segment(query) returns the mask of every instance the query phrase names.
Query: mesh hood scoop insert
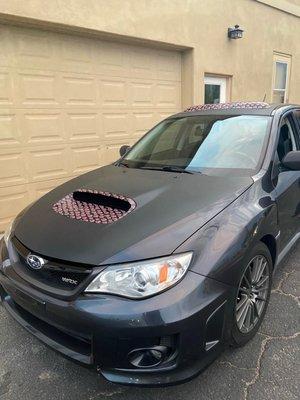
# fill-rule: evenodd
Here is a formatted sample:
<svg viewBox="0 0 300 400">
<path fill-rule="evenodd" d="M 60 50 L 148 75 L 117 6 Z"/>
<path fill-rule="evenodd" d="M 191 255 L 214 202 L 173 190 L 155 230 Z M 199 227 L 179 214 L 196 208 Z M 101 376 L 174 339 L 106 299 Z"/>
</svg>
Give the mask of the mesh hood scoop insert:
<svg viewBox="0 0 300 400">
<path fill-rule="evenodd" d="M 53 205 L 52 209 L 57 213 L 67 217 L 73 219 L 100 224 L 108 224 L 116 221 L 122 218 L 130 212 L 133 211 L 136 206 L 135 201 L 122 195 L 93 190 L 78 189 L 64 197 Z"/>
</svg>

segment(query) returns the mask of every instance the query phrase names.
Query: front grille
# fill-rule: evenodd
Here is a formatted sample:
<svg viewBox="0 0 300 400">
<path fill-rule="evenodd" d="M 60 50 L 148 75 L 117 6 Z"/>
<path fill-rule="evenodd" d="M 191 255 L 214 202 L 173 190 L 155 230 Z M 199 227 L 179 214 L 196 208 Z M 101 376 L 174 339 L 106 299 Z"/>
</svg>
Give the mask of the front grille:
<svg viewBox="0 0 300 400">
<path fill-rule="evenodd" d="M 85 282 L 91 272 L 91 268 L 83 266 L 77 266 L 71 265 L 55 260 L 46 259 L 41 255 L 44 259 L 45 263 L 41 269 L 35 270 L 29 266 L 26 260 L 27 256 L 32 252 L 15 238 L 12 241 L 18 260 L 13 265 L 15 272 L 19 274 L 24 279 L 28 281 L 32 284 L 41 288 L 45 287 L 46 289 L 52 288 L 56 290 L 68 291 L 69 292 L 74 291 Z"/>
</svg>

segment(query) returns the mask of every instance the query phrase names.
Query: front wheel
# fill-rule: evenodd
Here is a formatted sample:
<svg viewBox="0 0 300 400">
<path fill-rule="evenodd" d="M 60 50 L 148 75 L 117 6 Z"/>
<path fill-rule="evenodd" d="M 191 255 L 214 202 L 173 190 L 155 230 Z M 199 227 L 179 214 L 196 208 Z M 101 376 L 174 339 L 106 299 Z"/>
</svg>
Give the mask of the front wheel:
<svg viewBox="0 0 300 400">
<path fill-rule="evenodd" d="M 245 264 L 246 266 L 243 271 L 236 294 L 233 313 L 233 321 L 231 333 L 231 344 L 234 346 L 242 346 L 252 339 L 258 330 L 263 320 L 269 301 L 271 288 L 272 274 L 272 259 L 269 250 L 263 243 L 259 243 L 254 247 Z"/>
</svg>

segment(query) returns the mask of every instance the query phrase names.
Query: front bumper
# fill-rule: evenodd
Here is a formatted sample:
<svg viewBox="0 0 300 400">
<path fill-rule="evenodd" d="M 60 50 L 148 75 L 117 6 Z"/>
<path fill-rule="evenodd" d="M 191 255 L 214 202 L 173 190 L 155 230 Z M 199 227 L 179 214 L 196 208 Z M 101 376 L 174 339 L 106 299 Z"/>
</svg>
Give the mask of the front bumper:
<svg viewBox="0 0 300 400">
<path fill-rule="evenodd" d="M 151 386 L 169 385 L 186 381 L 198 373 L 214 359 L 224 347 L 226 336 L 226 322 L 232 307 L 233 289 L 221 283 L 189 271 L 184 279 L 174 287 L 156 296 L 142 300 L 132 300 L 110 295 L 80 295 L 71 301 L 59 299 L 41 292 L 32 286 L 17 274 L 5 257 L 5 249 L 2 249 L 3 266 L 0 270 L 0 292 L 4 307 L 21 325 L 49 346 L 66 356 L 85 365 L 96 368 L 104 377 L 115 383 Z M 172 347 L 172 355 L 159 365 L 151 368 L 135 368 L 129 361 L 128 354 L 135 349 L 158 346 L 162 343 Z"/>
</svg>

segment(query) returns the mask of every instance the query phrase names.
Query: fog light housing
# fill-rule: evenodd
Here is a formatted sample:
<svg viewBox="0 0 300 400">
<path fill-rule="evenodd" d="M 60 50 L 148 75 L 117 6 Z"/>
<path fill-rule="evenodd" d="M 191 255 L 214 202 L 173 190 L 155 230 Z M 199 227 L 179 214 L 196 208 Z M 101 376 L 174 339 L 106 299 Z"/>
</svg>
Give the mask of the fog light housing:
<svg viewBox="0 0 300 400">
<path fill-rule="evenodd" d="M 157 366 L 164 362 L 168 356 L 170 352 L 169 348 L 165 346 L 155 346 L 153 347 L 145 348 L 141 348 L 133 350 L 128 354 L 128 360 L 134 367 L 139 368 L 152 368 Z"/>
</svg>

